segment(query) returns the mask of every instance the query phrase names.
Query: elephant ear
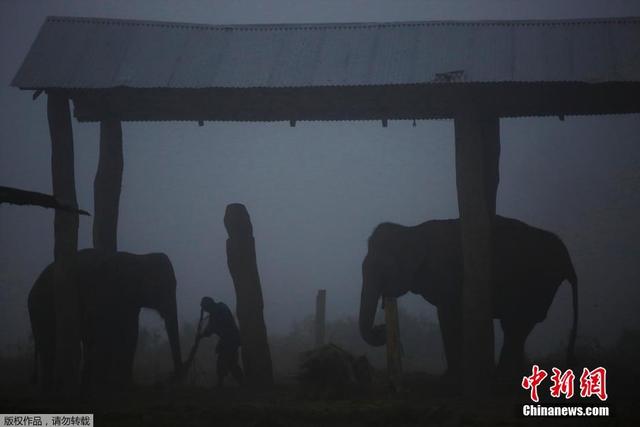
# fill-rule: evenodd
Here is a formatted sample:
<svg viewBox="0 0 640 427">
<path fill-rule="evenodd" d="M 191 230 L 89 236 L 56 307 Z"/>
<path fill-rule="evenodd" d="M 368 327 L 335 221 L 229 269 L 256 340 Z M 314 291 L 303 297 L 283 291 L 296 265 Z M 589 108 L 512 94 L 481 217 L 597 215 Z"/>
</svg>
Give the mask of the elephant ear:
<svg viewBox="0 0 640 427">
<path fill-rule="evenodd" d="M 406 293 L 410 291 L 415 291 L 420 282 L 420 270 L 427 260 L 428 256 L 428 249 L 426 244 L 418 235 L 411 233 L 406 236 L 407 238 L 402 242 L 402 246 L 398 247 L 394 257 L 397 267 L 396 273 L 397 281 L 396 286 L 402 294 Z"/>
<path fill-rule="evenodd" d="M 440 250 L 429 251 L 429 255 L 424 257 L 417 270 L 414 279 L 415 287 L 415 291 L 423 296 L 428 301 L 432 304 L 437 305 L 447 302 L 458 301 L 461 296 L 463 273 L 463 268 L 460 257 L 453 256 L 447 248 L 440 248 Z"/>
<path fill-rule="evenodd" d="M 417 267 L 413 261 L 401 253 L 395 252 L 389 252 L 378 258 L 383 270 L 382 292 L 385 297 L 400 297 L 413 289 Z"/>
<path fill-rule="evenodd" d="M 398 296 L 403 295 L 412 290 L 414 287 L 415 267 L 413 263 L 409 260 L 405 258 L 400 258 L 396 260 L 396 272 L 394 280 L 392 284 L 397 295 L 393 296 Z"/>
<path fill-rule="evenodd" d="M 413 280 L 416 270 L 415 254 L 410 256 L 414 247 L 411 229 L 397 224 L 389 223 L 381 223 L 374 231 L 369 240 L 369 254 L 376 264 L 377 276 L 381 278 L 381 290 L 383 295 L 389 297 L 399 297 L 412 289 Z"/>
<path fill-rule="evenodd" d="M 117 298 L 128 301 L 134 301 L 140 298 L 139 292 L 140 272 L 136 264 L 137 256 L 124 252 L 117 252 L 108 255 L 102 260 L 96 269 L 95 276 L 96 286 L 100 287 L 99 292 L 106 298 Z"/>
</svg>

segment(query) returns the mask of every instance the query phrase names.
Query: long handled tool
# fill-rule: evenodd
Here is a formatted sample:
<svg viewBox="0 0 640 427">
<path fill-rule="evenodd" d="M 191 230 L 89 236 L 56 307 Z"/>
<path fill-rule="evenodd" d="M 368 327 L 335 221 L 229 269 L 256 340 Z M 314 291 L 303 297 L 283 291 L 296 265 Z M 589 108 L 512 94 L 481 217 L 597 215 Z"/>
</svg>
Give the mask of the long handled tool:
<svg viewBox="0 0 640 427">
<path fill-rule="evenodd" d="M 189 355 L 183 364 L 180 374 L 178 379 L 180 380 L 185 378 L 195 358 L 199 345 L 201 338 L 202 340 L 201 332 L 204 319 L 204 311 L 205 310 L 201 309 L 194 343 L 190 351 Z"/>
</svg>

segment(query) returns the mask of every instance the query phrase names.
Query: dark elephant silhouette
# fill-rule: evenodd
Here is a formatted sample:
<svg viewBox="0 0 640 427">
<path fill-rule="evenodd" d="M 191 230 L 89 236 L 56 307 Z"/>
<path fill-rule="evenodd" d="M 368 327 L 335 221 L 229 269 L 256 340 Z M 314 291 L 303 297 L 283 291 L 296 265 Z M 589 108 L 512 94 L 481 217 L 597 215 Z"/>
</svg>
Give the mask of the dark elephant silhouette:
<svg viewBox="0 0 640 427">
<path fill-rule="evenodd" d="M 82 371 L 82 382 L 90 388 L 121 388 L 130 384 L 132 379 L 132 368 L 138 334 L 138 321 L 140 309 L 144 307 L 156 310 L 164 320 L 171 350 L 174 367 L 177 373 L 181 366 L 181 356 L 178 329 L 176 298 L 176 280 L 170 260 L 165 254 L 157 253 L 138 255 L 124 252 L 108 253 L 93 249 L 78 251 L 71 262 L 70 276 L 79 295 L 80 325 L 83 358 Z M 39 276 L 33 286 L 28 298 L 28 305 L 36 353 L 36 360 L 41 372 L 41 383 L 44 389 L 51 389 L 55 359 L 56 331 L 56 316 L 53 303 L 55 297 L 53 285 L 54 264 L 50 264 Z"/>
<path fill-rule="evenodd" d="M 368 252 L 362 264 L 363 279 L 359 319 L 361 336 L 369 345 L 379 346 L 385 343 L 385 325 L 373 326 L 378 300 L 382 297 L 398 297 L 409 292 L 417 293 L 437 308 L 449 374 L 459 375 L 461 355 L 463 267 L 459 219 L 427 221 L 412 228 L 390 223 L 379 224 L 368 240 Z M 493 228 L 492 299 L 493 318 L 500 319 L 504 335 L 504 341 L 499 360 L 499 372 L 509 376 L 522 367 L 525 341 L 537 322 L 544 320 L 558 288 L 564 280 L 568 280 L 572 286 L 573 324 L 569 340 L 567 360 L 572 361 L 578 320 L 577 293 L 577 278 L 568 252 L 563 242 L 554 234 L 513 219 L 496 216 Z"/>
</svg>

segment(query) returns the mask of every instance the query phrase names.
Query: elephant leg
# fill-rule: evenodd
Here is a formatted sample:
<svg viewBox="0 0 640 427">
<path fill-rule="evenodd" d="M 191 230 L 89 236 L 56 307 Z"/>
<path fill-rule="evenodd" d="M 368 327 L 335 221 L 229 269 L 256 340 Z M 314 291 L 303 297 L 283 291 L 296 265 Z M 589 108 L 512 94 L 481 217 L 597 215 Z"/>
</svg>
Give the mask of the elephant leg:
<svg viewBox="0 0 640 427">
<path fill-rule="evenodd" d="M 119 341 L 113 339 L 112 321 L 104 312 L 96 313 L 94 321 L 92 325 L 92 340 L 87 347 L 88 362 L 88 373 L 89 383 L 92 389 L 99 389 L 103 388 L 112 382 L 113 368 L 112 370 L 113 358 L 112 349 L 113 343 Z"/>
<path fill-rule="evenodd" d="M 127 315 L 123 325 L 122 336 L 123 337 L 122 348 L 117 353 L 118 364 L 116 368 L 120 379 L 121 385 L 125 387 L 130 386 L 133 382 L 133 366 L 139 330 L 139 322 L 138 311 Z"/>
<path fill-rule="evenodd" d="M 454 307 L 449 306 L 445 307 L 438 307 L 438 315 L 439 321 L 447 363 L 447 375 L 454 378 L 458 378 L 461 372 L 462 329 L 462 320 L 460 310 Z"/>
<path fill-rule="evenodd" d="M 45 324 L 41 324 L 38 332 L 39 337 L 35 341 L 36 350 L 38 354 L 39 364 L 41 371 L 41 380 L 42 390 L 46 392 L 51 391 L 54 386 L 54 375 L 56 351 L 56 338 L 55 323 L 47 325 Z M 34 330 L 34 335 L 36 334 Z"/>
<path fill-rule="evenodd" d="M 51 302 L 53 298 L 52 284 L 46 275 L 47 269 L 37 280 L 28 296 L 27 304 L 34 343 L 34 362 L 33 383 L 39 383 L 42 391 L 46 392 L 51 391 L 54 387 L 54 372 L 56 352 L 56 319 L 54 307 Z"/>
<path fill-rule="evenodd" d="M 504 341 L 499 360 L 498 369 L 499 376 L 508 378 L 519 375 L 524 365 L 524 353 L 526 340 L 536 323 L 522 319 L 501 319 L 501 324 L 504 336 Z"/>
<path fill-rule="evenodd" d="M 107 381 L 108 387 L 112 389 L 120 389 L 124 387 L 125 383 L 126 371 L 125 367 L 126 363 L 128 349 L 130 345 L 131 337 L 129 336 L 128 325 L 130 321 L 128 313 L 119 312 L 116 317 L 115 312 L 110 321 L 110 326 L 107 332 L 108 338 L 107 342 L 109 343 L 106 350 L 105 355 L 108 355 L 106 362 L 108 364 L 109 374 Z"/>
<path fill-rule="evenodd" d="M 92 353 L 95 343 L 95 334 L 93 320 L 86 312 L 82 312 L 82 326 L 81 330 L 82 344 L 82 359 L 81 382 L 82 386 L 87 388 L 90 387 L 92 371 Z"/>
<path fill-rule="evenodd" d="M 89 387 L 91 383 L 91 373 L 92 371 L 90 354 L 91 350 L 91 344 L 84 336 L 82 346 L 82 364 L 81 379 L 81 383 L 83 387 Z"/>
</svg>

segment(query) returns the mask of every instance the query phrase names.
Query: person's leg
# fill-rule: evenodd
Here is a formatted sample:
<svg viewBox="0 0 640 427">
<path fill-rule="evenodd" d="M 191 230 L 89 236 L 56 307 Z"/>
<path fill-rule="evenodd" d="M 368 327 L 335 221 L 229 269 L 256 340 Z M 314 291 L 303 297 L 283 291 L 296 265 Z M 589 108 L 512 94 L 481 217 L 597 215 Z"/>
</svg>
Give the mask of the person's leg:
<svg viewBox="0 0 640 427">
<path fill-rule="evenodd" d="M 224 378 L 229 374 L 231 368 L 230 357 L 228 349 L 223 347 L 219 349 L 217 361 L 217 386 L 222 387 L 224 382 Z"/>
<path fill-rule="evenodd" d="M 244 377 L 243 372 L 239 364 L 239 355 L 237 347 L 233 350 L 232 354 L 231 373 L 234 378 L 239 385 L 243 384 Z"/>
</svg>

